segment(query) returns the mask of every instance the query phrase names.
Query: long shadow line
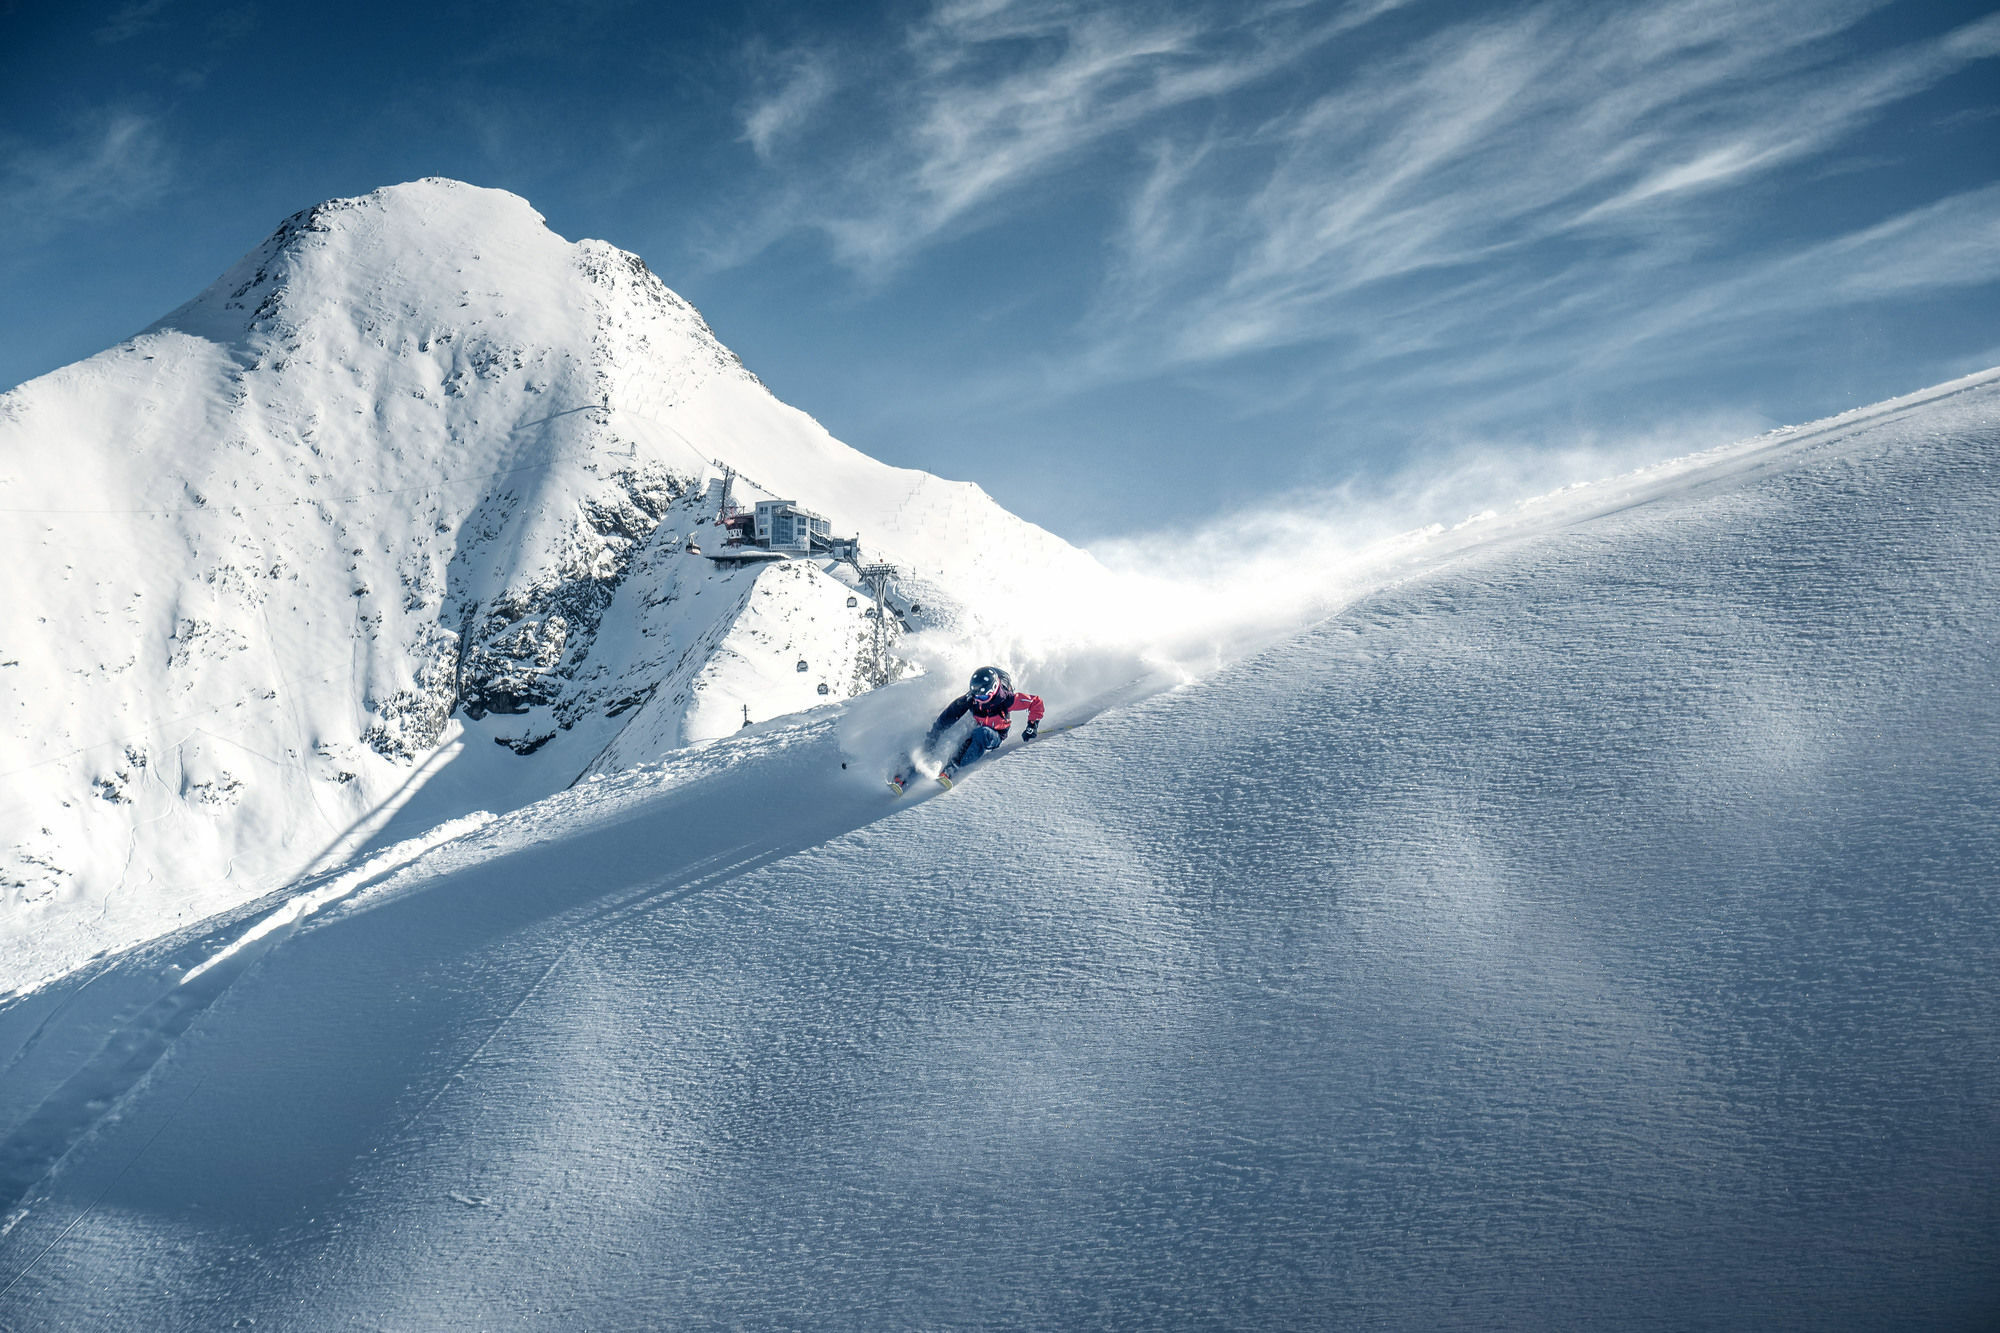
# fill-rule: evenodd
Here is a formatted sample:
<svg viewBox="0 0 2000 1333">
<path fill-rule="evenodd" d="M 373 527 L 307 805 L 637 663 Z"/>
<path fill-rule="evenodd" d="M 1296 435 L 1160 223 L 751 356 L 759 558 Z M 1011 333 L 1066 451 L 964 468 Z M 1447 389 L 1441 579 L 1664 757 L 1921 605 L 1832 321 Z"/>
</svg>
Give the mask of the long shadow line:
<svg viewBox="0 0 2000 1333">
<path fill-rule="evenodd" d="M 244 974 L 298 928 L 298 920 L 258 936 L 257 927 L 301 895 L 336 878 L 339 871 L 329 871 L 289 886 L 282 900 L 249 917 L 238 917 L 224 928 L 207 930 L 201 937 L 208 966 L 192 971 L 152 1000 L 136 1017 L 117 1024 L 92 1056 L 57 1087 L 0 1142 L 0 1208 L 18 1207 L 66 1156 L 157 1065 L 181 1034 Z M 45 1017 L 7 1065 L 10 1073 L 51 1030 L 72 996 Z M 384 867 L 377 877 L 393 874 L 408 862 Z M 93 981 L 112 968 L 108 966 L 88 980 Z"/>
<path fill-rule="evenodd" d="M 208 931 L 203 938 L 211 958 L 218 943 L 225 951 L 220 960 L 164 991 L 133 1018 L 117 1025 L 94 1054 L 56 1088 L 0 1142 L 0 1211 L 18 1209 L 71 1151 L 155 1068 L 177 1039 L 249 970 L 312 918 L 307 917 L 257 936 L 257 923 L 286 908 L 295 897 L 333 880 L 339 872 L 329 871 L 289 886 L 284 899 L 252 919 L 238 918 L 231 935 L 246 942 L 229 952 L 221 931 Z M 557 963 L 605 929 L 647 908 L 678 902 L 716 884 L 794 854 L 813 843 L 789 837 L 775 845 L 704 873 L 704 867 L 742 852 L 755 843 L 738 844 L 695 861 L 667 882 L 607 905 L 577 926 L 582 934 L 559 955 Z M 46 1035 L 69 1003 L 67 999 L 50 1013 L 8 1064 L 9 1071 Z M 475 1059 L 555 969 L 554 963 L 467 1060 Z M 409 861 L 382 868 L 378 880 L 406 868 Z M 437 1096 L 452 1084 L 447 1078 Z"/>
</svg>

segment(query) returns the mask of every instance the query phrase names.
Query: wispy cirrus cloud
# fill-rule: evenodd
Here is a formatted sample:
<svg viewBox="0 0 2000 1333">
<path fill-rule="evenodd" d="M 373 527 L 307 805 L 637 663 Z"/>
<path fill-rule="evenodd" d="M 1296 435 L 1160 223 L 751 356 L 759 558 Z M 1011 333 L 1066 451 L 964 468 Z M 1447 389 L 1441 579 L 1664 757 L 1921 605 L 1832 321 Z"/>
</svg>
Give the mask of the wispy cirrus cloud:
<svg viewBox="0 0 2000 1333">
<path fill-rule="evenodd" d="M 1664 267 L 1653 252 L 1625 254 L 1580 273 L 1557 274 L 1537 283 L 1488 276 L 1407 304 L 1363 306 L 1356 319 L 1383 325 L 1365 338 L 1336 340 L 1316 370 L 1319 382 L 1338 381 L 1346 407 L 1360 417 L 1408 414 L 1411 404 L 1422 404 L 1424 434 L 1440 438 L 1472 438 L 1546 419 L 1550 404 L 1573 390 L 1672 381 L 1770 357 L 1798 344 L 1805 331 L 1850 309 L 1883 301 L 1915 299 L 2000 282 L 2000 185 L 1954 195 L 1874 224 L 1736 263 Z M 1700 436 L 1712 444 L 1756 429 L 1756 421 L 1746 417 Z"/>
<path fill-rule="evenodd" d="M 131 0 L 111 13 L 97 30 L 95 36 L 99 43 L 109 45 L 131 40 L 163 26 L 160 16 L 171 4 L 173 0 Z"/>
<path fill-rule="evenodd" d="M 743 115 L 744 136 L 760 159 L 768 160 L 787 141 L 798 135 L 834 93 L 838 85 L 831 60 L 810 50 L 794 50 L 758 63 L 767 69 L 765 81 L 773 85 L 751 103 Z"/>
<path fill-rule="evenodd" d="M 1521 377 L 1570 373 L 1618 348 L 1721 333 L 1727 326 L 1910 289 L 1893 273 L 1961 284 L 1994 280 L 1995 263 L 1981 248 L 1997 203 L 1987 190 L 1840 238 L 1765 235 L 1756 194 L 1781 173 L 1829 154 L 1887 108 L 2000 51 L 2000 17 L 1902 48 L 1855 56 L 1835 41 L 1869 5 L 1759 6 L 1684 0 L 1640 14 L 1612 11 L 1585 23 L 1572 7 L 1539 6 L 1496 20 L 1456 25 L 1353 74 L 1300 110 L 1229 139 L 1165 137 L 1151 148 L 1147 174 L 1132 190 L 1115 262 L 1083 334 L 1089 375 L 1130 378 L 1309 343 L 1333 349 L 1323 368 L 1370 381 L 1372 394 L 1403 376 L 1483 378 L 1499 394 Z M 1854 267 L 1848 279 L 1829 271 L 1838 257 Z"/>
<path fill-rule="evenodd" d="M 1259 367 L 1257 398 L 1292 409 L 1309 397 L 1352 419 L 1467 419 L 1562 401 L 1566 395 L 1689 372 L 1727 346 L 1761 353 L 1791 337 L 1773 321 L 1995 280 L 1992 177 L 1965 171 L 1909 198 L 1827 185 L 1897 151 L 1870 136 L 1901 106 L 2000 52 L 2000 14 L 1947 29 L 1902 21 L 1883 0 L 1667 0 L 1641 8 L 1591 0 L 1505 0 L 1478 8 L 1308 0 L 1250 5 L 1105 6 L 1056 0 L 942 0 L 888 52 L 822 52 L 805 92 L 773 80 L 768 133 L 748 135 L 784 192 L 756 246 L 786 232 L 819 232 L 842 264 L 880 283 L 937 244 L 1032 217 L 1051 236 L 1072 225 L 1069 268 L 1096 266 L 1041 348 L 987 374 L 996 402 L 1146 380 Z M 826 81 L 841 87 L 841 115 L 792 116 L 782 109 Z"/>
<path fill-rule="evenodd" d="M 1780 25 L 1746 7 L 1685 0 L 1672 11 L 1613 15 L 1589 26 L 1547 7 L 1508 20 L 1448 30 L 1397 59 L 1378 64 L 1283 123 L 1233 145 L 1233 171 L 1186 174 L 1169 189 L 1157 172 L 1178 170 L 1171 152 L 1134 196 L 1121 271 L 1106 319 L 1148 318 L 1169 302 L 1201 316 L 1183 324 L 1171 355 L 1193 361 L 1328 335 L 1343 328 L 1348 297 L 1374 286 L 1423 274 L 1445 283 L 1483 284 L 1512 264 L 1516 282 L 1538 284 L 1572 264 L 1587 272 L 1621 249 L 1642 249 L 1663 266 L 1721 246 L 1734 218 L 1688 213 L 1721 193 L 1827 148 L 1873 112 L 1992 52 L 2000 27 L 1991 19 L 1922 47 L 1830 68 L 1814 48 L 1857 16 L 1859 5 Z M 1207 258 L 1206 269 L 1167 261 L 1160 238 Z M 1244 198 L 1243 208 L 1218 210 L 1224 196 Z"/>
<path fill-rule="evenodd" d="M 888 270 L 959 226 L 982 226 L 989 213 L 1003 214 L 1028 190 L 1096 148 L 1178 109 L 1222 99 L 1293 63 L 1331 39 L 1409 0 L 1374 0 L 1338 6 L 1299 3 L 1219 4 L 1140 10 L 1040 1 L 950 0 L 908 31 L 890 59 L 870 58 L 869 79 L 877 90 L 873 106 L 843 126 L 854 138 L 833 148 L 831 167 L 792 197 L 812 201 L 789 218 L 790 224 L 819 230 L 832 239 L 841 260 L 863 270 Z M 746 118 L 746 136 L 764 157 L 783 130 L 799 124 L 801 105 L 817 105 L 836 77 L 821 60 L 787 71 L 777 93 L 757 102 Z M 823 156 L 829 145 L 802 139 L 800 156 Z"/>
<path fill-rule="evenodd" d="M 1858 229 L 1796 247 L 1716 279 L 1700 289 L 1663 302 L 1632 322 L 1620 338 L 1601 344 L 1593 356 L 1602 358 L 1666 343 L 1693 327 L 1713 329 L 1713 337 L 1727 338 L 1766 321 L 1791 319 L 1848 305 L 2000 282 L 2000 183 L 1954 195 Z"/>
<path fill-rule="evenodd" d="M 157 121 L 129 110 L 104 111 L 88 119 L 67 141 L 44 145 L 0 136 L 0 226 L 18 237 L 42 237 L 72 223 L 107 216 L 151 202 L 172 184 L 171 154 Z"/>
</svg>

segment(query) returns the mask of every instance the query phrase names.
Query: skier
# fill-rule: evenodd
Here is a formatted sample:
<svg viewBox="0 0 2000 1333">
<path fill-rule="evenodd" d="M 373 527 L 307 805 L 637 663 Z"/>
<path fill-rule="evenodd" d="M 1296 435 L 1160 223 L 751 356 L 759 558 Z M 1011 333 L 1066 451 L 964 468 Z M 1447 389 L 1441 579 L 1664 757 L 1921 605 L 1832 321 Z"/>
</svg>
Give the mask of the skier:
<svg viewBox="0 0 2000 1333">
<path fill-rule="evenodd" d="M 931 726 L 924 741 L 924 752 L 933 753 L 945 732 L 969 711 L 977 724 L 938 774 L 938 781 L 949 787 L 961 769 L 1001 745 L 1011 724 L 1010 712 L 1025 709 L 1029 717 L 1021 736 L 1024 743 L 1036 738 L 1045 707 L 1040 697 L 1014 691 L 1009 674 L 999 667 L 982 667 L 972 675 L 967 693 L 948 705 Z M 903 790 L 908 776 L 890 779 L 897 792 Z"/>
</svg>

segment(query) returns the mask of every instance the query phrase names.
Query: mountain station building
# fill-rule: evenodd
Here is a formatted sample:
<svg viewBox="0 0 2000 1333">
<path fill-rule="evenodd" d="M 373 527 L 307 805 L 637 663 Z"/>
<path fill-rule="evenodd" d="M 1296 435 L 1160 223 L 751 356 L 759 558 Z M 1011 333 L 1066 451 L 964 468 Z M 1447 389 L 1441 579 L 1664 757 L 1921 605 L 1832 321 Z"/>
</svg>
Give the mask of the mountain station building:
<svg viewBox="0 0 2000 1333">
<path fill-rule="evenodd" d="M 828 546 L 831 532 L 829 520 L 798 505 L 794 500 L 759 500 L 755 506 L 750 540 L 759 547 L 809 554 L 815 549 L 814 537 L 819 538 L 818 547 Z"/>
</svg>

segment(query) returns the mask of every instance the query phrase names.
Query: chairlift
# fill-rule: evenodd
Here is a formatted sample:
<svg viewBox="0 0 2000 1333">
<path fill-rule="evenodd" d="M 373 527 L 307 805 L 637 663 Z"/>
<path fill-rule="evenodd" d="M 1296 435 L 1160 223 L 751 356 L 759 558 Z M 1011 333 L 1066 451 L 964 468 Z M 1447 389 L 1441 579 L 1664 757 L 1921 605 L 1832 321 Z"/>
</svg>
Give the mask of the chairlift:
<svg viewBox="0 0 2000 1333">
<path fill-rule="evenodd" d="M 805 659 L 801 659 L 797 662 L 796 671 L 800 673 L 806 673 L 809 669 L 809 664 Z"/>
<path fill-rule="evenodd" d="M 820 682 L 817 688 L 817 693 L 822 696 L 830 694 L 829 685 L 824 682 Z"/>
</svg>

